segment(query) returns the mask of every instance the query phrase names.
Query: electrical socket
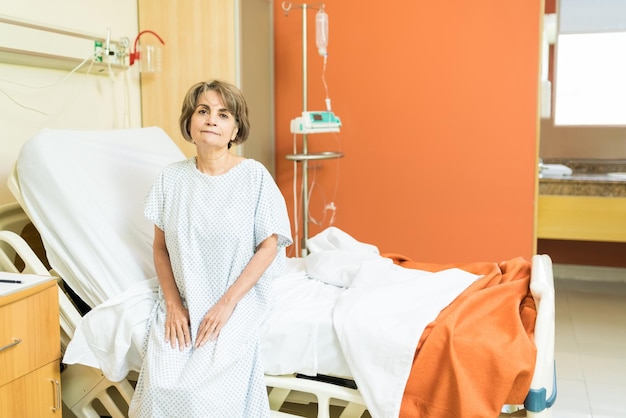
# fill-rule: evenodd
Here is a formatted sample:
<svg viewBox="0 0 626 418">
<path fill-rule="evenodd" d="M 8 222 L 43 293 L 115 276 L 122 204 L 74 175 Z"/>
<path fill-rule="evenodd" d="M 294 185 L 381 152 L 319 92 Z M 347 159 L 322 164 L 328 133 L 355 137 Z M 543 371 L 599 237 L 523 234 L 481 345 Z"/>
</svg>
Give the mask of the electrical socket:
<svg viewBox="0 0 626 418">
<path fill-rule="evenodd" d="M 127 58 L 129 57 L 130 47 L 130 39 L 127 37 L 122 37 L 117 44 L 118 48 L 116 55 L 118 59 L 118 63 L 122 65 L 128 65 Z"/>
<path fill-rule="evenodd" d="M 126 58 L 129 56 L 128 49 L 130 43 L 129 38 L 124 37 L 119 40 L 121 41 L 113 42 L 109 42 L 109 50 L 107 51 L 102 41 L 94 41 L 94 58 L 97 63 L 108 63 L 114 65 L 126 65 Z"/>
<path fill-rule="evenodd" d="M 97 62 L 103 62 L 103 55 L 104 55 L 102 42 L 100 41 L 95 41 L 94 44 L 94 60 Z"/>
</svg>

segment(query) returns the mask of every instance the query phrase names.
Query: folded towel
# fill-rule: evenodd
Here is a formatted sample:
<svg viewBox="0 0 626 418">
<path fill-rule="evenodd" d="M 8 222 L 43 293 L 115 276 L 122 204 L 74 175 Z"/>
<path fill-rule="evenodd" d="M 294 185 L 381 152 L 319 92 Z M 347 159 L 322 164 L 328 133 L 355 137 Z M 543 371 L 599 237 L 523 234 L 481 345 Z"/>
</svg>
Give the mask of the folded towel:
<svg viewBox="0 0 626 418">
<path fill-rule="evenodd" d="M 540 167 L 540 174 L 543 176 L 567 176 L 572 175 L 572 169 L 564 165 L 560 164 L 541 164 Z"/>
</svg>

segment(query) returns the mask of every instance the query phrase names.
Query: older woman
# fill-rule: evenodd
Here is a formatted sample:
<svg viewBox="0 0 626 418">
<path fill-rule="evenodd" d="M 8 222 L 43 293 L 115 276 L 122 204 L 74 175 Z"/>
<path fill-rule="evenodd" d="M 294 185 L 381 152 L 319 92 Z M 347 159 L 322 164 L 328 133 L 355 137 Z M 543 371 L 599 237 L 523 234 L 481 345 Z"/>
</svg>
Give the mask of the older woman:
<svg viewBox="0 0 626 418">
<path fill-rule="evenodd" d="M 284 265 L 284 248 L 291 244 L 290 226 L 284 198 L 270 174 L 260 162 L 235 155 L 229 151 L 231 146 L 246 141 L 249 131 L 247 105 L 242 94 L 235 86 L 217 80 L 193 85 L 184 100 L 180 117 L 180 129 L 185 139 L 196 145 L 196 156 L 165 167 L 146 198 L 145 214 L 154 224 L 154 260 L 160 286 L 159 297 L 152 314 L 142 369 L 130 407 L 130 417 L 246 417 L 269 417 L 269 407 L 259 355 L 259 329 L 268 314 L 271 279 Z"/>
</svg>

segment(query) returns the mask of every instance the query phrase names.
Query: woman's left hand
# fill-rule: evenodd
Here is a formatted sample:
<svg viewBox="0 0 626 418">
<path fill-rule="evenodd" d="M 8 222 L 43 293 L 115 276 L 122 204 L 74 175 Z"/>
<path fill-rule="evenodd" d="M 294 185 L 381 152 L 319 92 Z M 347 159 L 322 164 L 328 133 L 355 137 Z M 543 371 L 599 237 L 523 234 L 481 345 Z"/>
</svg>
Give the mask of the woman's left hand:
<svg viewBox="0 0 626 418">
<path fill-rule="evenodd" d="M 235 303 L 230 303 L 220 300 L 207 312 L 199 326 L 195 344 L 195 348 L 200 347 L 210 340 L 214 340 L 218 337 L 221 330 L 230 317 L 235 307 Z"/>
</svg>

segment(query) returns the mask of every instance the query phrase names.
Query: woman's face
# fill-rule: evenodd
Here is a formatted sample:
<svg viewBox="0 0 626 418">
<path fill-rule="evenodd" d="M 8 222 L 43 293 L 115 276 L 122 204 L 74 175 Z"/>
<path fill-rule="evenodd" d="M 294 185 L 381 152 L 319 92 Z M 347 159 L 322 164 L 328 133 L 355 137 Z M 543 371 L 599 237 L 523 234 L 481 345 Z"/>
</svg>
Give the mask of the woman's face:
<svg viewBox="0 0 626 418">
<path fill-rule="evenodd" d="M 221 96 L 215 90 L 209 90 L 204 94 L 199 96 L 197 104 L 190 121 L 190 134 L 194 142 L 198 146 L 203 146 L 210 145 L 218 147 L 227 147 L 228 143 L 236 137 L 238 131 L 234 116 L 228 111 L 223 103 Z"/>
</svg>

